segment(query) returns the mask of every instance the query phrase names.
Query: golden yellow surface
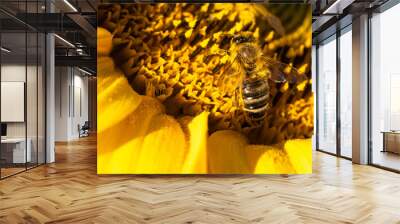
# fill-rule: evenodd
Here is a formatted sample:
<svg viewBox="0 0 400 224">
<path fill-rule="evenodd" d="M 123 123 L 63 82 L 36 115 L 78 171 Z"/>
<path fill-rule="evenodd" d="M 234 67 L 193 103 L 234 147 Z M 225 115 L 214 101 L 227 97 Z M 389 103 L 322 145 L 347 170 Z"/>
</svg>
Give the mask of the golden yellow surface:
<svg viewBox="0 0 400 224">
<path fill-rule="evenodd" d="M 283 148 L 263 145 L 249 145 L 245 136 L 238 132 L 230 130 L 218 131 L 208 136 L 207 124 L 208 113 L 204 112 L 195 117 L 178 120 L 165 114 L 164 106 L 156 99 L 136 94 L 129 85 L 120 80 L 125 78 L 113 65 L 111 57 L 100 57 L 98 68 L 98 100 L 99 104 L 98 119 L 98 174 L 195 174 L 218 173 L 267 173 L 271 174 L 288 173 L 310 173 L 312 169 L 311 164 L 311 140 L 290 140 L 285 143 Z M 115 94 L 111 104 L 108 92 L 113 93 L 117 90 L 125 94 Z M 131 106 L 129 109 L 126 105 L 124 101 L 129 101 Z M 104 85 L 110 83 L 115 85 Z"/>
<path fill-rule="evenodd" d="M 125 93 L 122 98 L 114 99 L 118 102 L 127 100 L 137 106 L 130 110 L 123 106 L 115 107 L 116 103 L 102 104 L 98 111 L 98 142 L 98 174 L 204 174 L 208 173 L 217 174 L 228 174 L 251 173 L 259 174 L 302 173 L 311 173 L 311 139 L 285 141 L 284 147 L 260 145 L 249 145 L 245 136 L 238 132 L 230 130 L 218 131 L 208 137 L 207 124 L 208 112 L 203 112 L 197 116 L 180 122 L 174 118 L 166 114 L 163 105 L 156 99 L 134 93 L 129 85 L 124 85 L 122 81 L 118 86 L 103 86 L 104 82 L 108 81 L 113 83 L 121 78 L 119 70 L 109 71 L 108 76 L 103 75 L 103 71 L 109 69 L 102 67 L 99 63 L 98 70 L 98 98 L 99 102 L 106 101 L 107 95 L 102 93 L 106 90 L 114 92 L 108 88 L 114 88 Z M 112 59 L 107 57 L 102 57 L 98 60 L 104 62 Z"/>
<path fill-rule="evenodd" d="M 212 4 L 107 4 L 99 6 L 99 26 L 112 33 L 112 49 L 110 55 L 128 79 L 130 84 L 137 93 L 157 98 L 165 107 L 167 114 L 177 117 L 198 115 L 203 111 L 208 111 L 208 130 L 210 134 L 217 130 L 235 129 L 247 135 L 250 142 L 260 144 L 273 144 L 295 138 L 310 138 L 313 130 L 313 96 L 311 90 L 311 8 L 306 5 L 281 5 L 275 6 L 259 4 L 234 4 L 230 3 Z M 252 131 L 244 130 L 254 128 L 252 123 L 249 123 L 244 111 L 236 105 L 234 91 L 224 92 L 216 85 L 225 67 L 231 63 L 235 54 L 235 47 L 227 37 L 245 32 L 251 33 L 256 40 L 258 46 L 264 55 L 289 64 L 284 71 L 288 73 L 292 65 L 298 69 L 299 73 L 308 77 L 304 82 L 293 84 L 277 84 L 270 82 L 270 93 L 271 107 L 268 111 L 262 126 Z M 110 35 L 101 34 L 101 46 L 102 52 L 109 51 Z M 154 94 L 155 90 L 160 90 L 158 94 Z"/>
<path fill-rule="evenodd" d="M 222 97 L 215 91 L 207 92 L 213 85 L 212 78 L 198 74 L 207 70 L 200 62 L 187 61 L 187 66 L 195 66 L 192 74 L 175 72 L 183 61 L 176 62 L 177 58 L 163 58 L 158 55 L 148 62 L 140 62 L 137 57 L 141 53 L 135 46 L 140 44 L 143 50 L 152 46 L 134 39 L 127 43 L 120 23 L 110 23 L 121 20 L 121 16 L 115 14 L 119 9 L 110 14 L 105 28 L 99 28 L 98 59 L 98 174 L 211 174 L 227 173 L 231 174 L 242 173 L 275 174 L 286 173 L 291 174 L 312 173 L 311 141 L 308 130 L 312 130 L 312 96 L 304 93 L 309 81 L 297 85 L 294 90 L 290 90 L 287 84 L 271 91 L 280 92 L 281 97 L 266 119 L 265 124 L 256 136 L 249 136 L 234 130 L 228 130 L 233 106 L 229 96 Z M 154 88 L 165 87 L 164 96 L 146 96 L 146 84 L 152 76 Z M 286 44 L 284 39 L 276 39 L 273 31 L 265 38 L 271 44 L 264 47 L 274 49 Z M 193 33 L 205 32 L 197 28 L 195 18 L 186 18 L 191 28 L 183 34 L 188 38 L 193 38 Z M 308 28 L 306 23 L 297 31 L 287 37 L 301 43 Z M 177 29 L 183 20 L 166 17 L 160 24 L 170 24 Z M 246 10 L 247 6 L 239 5 L 248 15 L 241 14 L 242 20 L 251 22 L 254 17 L 251 10 Z M 230 9 L 221 8 L 220 12 L 212 15 L 215 19 L 226 18 Z M 230 59 L 222 57 L 213 60 L 211 64 L 225 63 Z M 300 44 L 292 49 L 292 54 L 300 54 L 303 48 Z M 211 39 L 203 39 L 195 46 L 207 46 Z M 236 24 L 230 32 L 240 30 L 245 24 Z M 171 57 L 186 57 L 170 50 Z M 309 65 L 305 64 L 298 70 L 309 71 Z M 205 110 L 204 105 L 213 105 L 215 109 Z M 168 31 L 168 35 L 179 35 L 178 29 L 176 33 Z M 183 116 L 175 113 L 177 109 L 184 112 Z M 148 29 L 157 29 L 156 24 L 150 25 Z M 135 78 L 130 80 L 132 72 L 136 72 Z M 156 74 L 165 74 L 170 76 L 164 78 Z M 158 65 L 157 71 L 150 69 Z M 131 66 L 138 61 L 140 65 Z M 205 4 L 201 10 L 207 10 Z M 157 81 L 154 77 L 161 77 Z M 185 86 L 182 90 L 179 85 Z M 259 142 L 251 145 L 250 142 Z"/>
</svg>

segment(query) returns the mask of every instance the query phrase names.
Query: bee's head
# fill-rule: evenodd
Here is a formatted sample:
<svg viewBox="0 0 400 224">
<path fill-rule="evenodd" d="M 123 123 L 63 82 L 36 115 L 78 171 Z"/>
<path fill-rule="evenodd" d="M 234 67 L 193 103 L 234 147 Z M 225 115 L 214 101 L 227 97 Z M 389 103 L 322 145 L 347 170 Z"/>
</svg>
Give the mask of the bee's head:
<svg viewBox="0 0 400 224">
<path fill-rule="evenodd" d="M 255 67 L 255 63 L 259 53 L 257 47 L 255 43 L 255 39 L 252 33 L 250 32 L 244 32 L 237 35 L 232 38 L 232 43 L 236 46 L 236 50 L 237 56 L 242 65 L 247 69 L 251 70 Z"/>
<path fill-rule="evenodd" d="M 250 70 L 252 70 L 254 67 L 259 54 L 258 49 L 252 44 L 246 43 L 238 46 L 237 52 L 237 56 L 239 60 L 244 66 Z"/>
</svg>

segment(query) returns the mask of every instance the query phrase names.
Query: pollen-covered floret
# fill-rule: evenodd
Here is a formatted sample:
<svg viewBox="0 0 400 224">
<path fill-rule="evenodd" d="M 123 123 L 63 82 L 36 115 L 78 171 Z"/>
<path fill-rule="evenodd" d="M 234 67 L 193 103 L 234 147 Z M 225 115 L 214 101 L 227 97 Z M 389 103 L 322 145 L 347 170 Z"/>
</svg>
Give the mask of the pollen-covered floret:
<svg viewBox="0 0 400 224">
<path fill-rule="evenodd" d="M 259 4 L 210 4 L 128 4 L 102 5 L 99 10 L 99 25 L 109 30 L 113 35 L 113 48 L 111 56 L 127 77 L 129 82 L 136 92 L 158 98 L 164 105 L 168 114 L 178 117 L 197 115 L 204 111 L 209 111 L 209 132 L 226 129 L 249 128 L 244 113 L 236 106 L 234 93 L 223 94 L 217 86 L 217 81 L 227 64 L 232 61 L 232 55 L 228 53 L 232 50 L 231 37 L 244 31 L 252 33 L 264 54 L 298 68 L 299 72 L 310 77 L 311 46 L 311 28 L 310 9 L 297 11 L 295 15 L 289 11 L 280 12 L 278 8 L 266 7 Z M 311 138 L 313 127 L 313 102 L 310 78 L 302 83 L 292 84 L 281 84 L 271 83 L 271 108 L 267 113 L 263 126 L 256 132 L 251 132 L 252 138 L 265 144 L 275 143 L 294 138 Z M 268 20 L 271 13 L 279 14 L 284 28 L 288 28 L 285 33 Z"/>
</svg>

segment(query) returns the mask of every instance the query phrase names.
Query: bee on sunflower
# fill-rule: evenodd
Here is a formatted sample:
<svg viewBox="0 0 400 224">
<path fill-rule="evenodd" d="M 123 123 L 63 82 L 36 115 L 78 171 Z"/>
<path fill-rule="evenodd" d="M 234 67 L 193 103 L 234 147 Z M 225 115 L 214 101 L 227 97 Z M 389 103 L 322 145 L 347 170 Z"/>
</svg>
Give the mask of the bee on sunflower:
<svg viewBox="0 0 400 224">
<path fill-rule="evenodd" d="M 291 32 L 286 34 L 283 28 L 285 24 L 272 20 L 262 27 L 258 26 L 257 19 L 261 16 L 269 16 L 273 14 L 259 5 L 253 7 L 249 4 L 229 4 L 228 8 L 218 4 L 130 4 L 126 5 L 107 5 L 99 8 L 99 24 L 105 28 L 98 28 L 98 173 L 307 173 L 311 172 L 311 154 L 312 114 L 312 95 L 310 91 L 309 62 L 304 58 L 304 63 L 296 66 L 299 74 L 306 76 L 302 82 L 295 85 L 288 83 L 270 84 L 271 107 L 265 117 L 261 127 L 257 127 L 257 132 L 250 133 L 242 131 L 247 126 L 251 126 L 244 112 L 239 110 L 233 99 L 233 93 L 223 93 L 218 86 L 218 81 L 233 59 L 229 52 L 234 52 L 231 39 L 246 30 L 250 32 L 264 54 L 274 59 L 278 58 L 277 49 L 282 49 L 289 43 L 291 47 L 284 52 L 287 58 L 303 57 L 310 47 L 311 25 L 310 21 L 305 22 Z M 290 73 L 293 62 L 282 68 L 282 73 Z"/>
</svg>

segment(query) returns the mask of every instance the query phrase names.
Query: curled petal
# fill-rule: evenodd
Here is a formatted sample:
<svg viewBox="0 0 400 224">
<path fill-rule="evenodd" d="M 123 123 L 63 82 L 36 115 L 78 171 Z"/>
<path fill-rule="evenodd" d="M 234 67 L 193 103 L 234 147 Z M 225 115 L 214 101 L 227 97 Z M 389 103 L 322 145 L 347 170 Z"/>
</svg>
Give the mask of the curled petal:
<svg viewBox="0 0 400 224">
<path fill-rule="evenodd" d="M 98 142 L 97 146 L 98 152 L 97 154 L 98 162 L 97 166 L 99 174 L 128 174 L 137 173 L 136 169 L 139 157 L 142 152 L 143 141 L 147 132 L 152 124 L 151 122 L 154 116 L 164 113 L 164 107 L 156 99 L 149 97 L 143 97 L 143 99 L 138 107 L 124 119 L 104 131 L 98 133 Z"/>
<path fill-rule="evenodd" d="M 204 112 L 193 118 L 190 122 L 187 123 L 187 130 L 189 135 L 188 144 L 188 151 L 183 165 L 182 172 L 187 174 L 192 173 L 202 174 L 207 173 L 207 148 L 208 126 L 208 112 Z"/>
<path fill-rule="evenodd" d="M 97 83 L 98 93 L 97 99 L 98 107 L 98 132 L 101 132 L 125 119 L 129 114 L 135 110 L 142 100 L 141 96 L 139 95 L 132 89 L 127 80 L 121 71 L 115 68 L 112 59 L 105 57 L 98 58 L 98 79 Z"/>
<path fill-rule="evenodd" d="M 286 154 L 287 154 L 290 161 L 297 174 L 308 174 L 312 173 L 312 144 L 311 139 L 298 139 L 294 140 L 289 140 L 285 143 L 284 147 Z"/>
<path fill-rule="evenodd" d="M 225 131 L 218 131 L 212 134 L 208 140 L 208 155 L 209 173 L 226 173 L 235 174 L 242 173 L 265 174 L 297 174 L 310 173 L 312 164 L 311 155 L 311 144 L 309 139 L 303 140 L 290 140 L 285 143 L 284 149 L 277 146 L 257 145 L 248 145 L 247 140 L 242 134 L 234 131 L 227 130 Z"/>
<path fill-rule="evenodd" d="M 250 145 L 246 147 L 246 156 L 249 164 L 252 168 L 251 173 L 258 174 L 291 174 L 295 172 L 289 159 L 286 153 L 282 149 L 275 147 L 263 145 Z"/>
<path fill-rule="evenodd" d="M 99 56 L 105 56 L 110 54 L 112 49 L 112 34 L 107 30 L 103 28 L 99 27 L 97 30 L 97 52 Z"/>
<path fill-rule="evenodd" d="M 181 173 L 181 169 L 186 155 L 185 138 L 184 134 L 178 122 L 172 117 L 164 114 L 153 116 L 150 126 L 145 135 L 138 160 L 136 169 L 133 173 L 142 174 L 177 174 Z"/>
</svg>

